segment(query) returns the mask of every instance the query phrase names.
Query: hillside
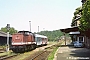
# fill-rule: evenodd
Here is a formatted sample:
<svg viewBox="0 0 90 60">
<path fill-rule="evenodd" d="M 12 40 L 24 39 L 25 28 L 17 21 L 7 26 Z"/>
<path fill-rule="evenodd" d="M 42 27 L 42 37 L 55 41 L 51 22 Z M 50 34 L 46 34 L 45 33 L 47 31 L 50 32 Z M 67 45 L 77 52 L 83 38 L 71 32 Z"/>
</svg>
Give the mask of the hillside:
<svg viewBox="0 0 90 60">
<path fill-rule="evenodd" d="M 36 33 L 39 34 L 47 36 L 49 41 L 55 41 L 59 40 L 62 35 L 63 37 L 63 32 L 62 32 L 59 30 L 56 30 L 52 31 L 43 31 Z"/>
</svg>

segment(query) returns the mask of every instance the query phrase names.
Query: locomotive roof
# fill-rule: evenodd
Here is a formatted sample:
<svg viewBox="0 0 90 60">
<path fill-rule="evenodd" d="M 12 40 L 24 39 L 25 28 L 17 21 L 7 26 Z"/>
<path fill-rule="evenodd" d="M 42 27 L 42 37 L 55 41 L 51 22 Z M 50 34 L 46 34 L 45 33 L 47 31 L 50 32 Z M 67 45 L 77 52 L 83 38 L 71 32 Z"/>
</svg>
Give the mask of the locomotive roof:
<svg viewBox="0 0 90 60">
<path fill-rule="evenodd" d="M 33 32 L 27 31 L 20 31 L 17 33 L 23 32 L 27 32 L 31 33 Z"/>
<path fill-rule="evenodd" d="M 36 34 L 35 33 L 35 37 L 38 37 L 47 38 L 47 36 Z"/>
</svg>

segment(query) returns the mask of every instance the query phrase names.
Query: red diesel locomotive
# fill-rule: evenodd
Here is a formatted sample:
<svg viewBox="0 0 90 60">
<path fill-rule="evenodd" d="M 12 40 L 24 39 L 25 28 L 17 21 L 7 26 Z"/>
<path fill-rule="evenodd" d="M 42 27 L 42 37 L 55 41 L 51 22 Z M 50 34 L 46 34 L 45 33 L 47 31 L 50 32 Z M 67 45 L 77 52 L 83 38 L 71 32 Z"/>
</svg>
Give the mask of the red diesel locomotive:
<svg viewBox="0 0 90 60">
<path fill-rule="evenodd" d="M 38 46 L 47 45 L 48 40 L 46 36 L 37 34 L 34 34 L 28 31 L 19 31 L 19 32 L 12 35 L 12 43 L 11 48 L 13 52 L 23 52 L 28 51 L 34 49 Z"/>
<path fill-rule="evenodd" d="M 12 44 L 11 48 L 13 52 L 23 52 L 37 48 L 36 47 L 35 37 L 34 34 L 28 31 L 20 31 L 17 33 L 12 35 Z"/>
</svg>

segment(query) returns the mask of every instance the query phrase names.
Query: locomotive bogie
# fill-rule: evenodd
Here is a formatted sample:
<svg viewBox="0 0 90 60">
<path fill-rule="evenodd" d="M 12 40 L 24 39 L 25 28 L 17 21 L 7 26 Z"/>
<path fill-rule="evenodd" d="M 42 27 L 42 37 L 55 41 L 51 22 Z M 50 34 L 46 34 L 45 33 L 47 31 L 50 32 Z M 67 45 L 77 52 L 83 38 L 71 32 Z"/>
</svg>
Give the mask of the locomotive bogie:
<svg viewBox="0 0 90 60">
<path fill-rule="evenodd" d="M 16 45 L 18 46 L 12 46 L 12 48 L 11 48 L 13 52 L 24 52 L 25 51 L 25 47 L 24 46 L 20 46 Z"/>
<path fill-rule="evenodd" d="M 13 47 L 11 48 L 13 52 L 23 52 L 32 50 L 36 48 L 36 44 L 31 44 L 33 45 L 26 45 L 18 46 L 20 45 L 15 46 L 11 46 Z"/>
</svg>

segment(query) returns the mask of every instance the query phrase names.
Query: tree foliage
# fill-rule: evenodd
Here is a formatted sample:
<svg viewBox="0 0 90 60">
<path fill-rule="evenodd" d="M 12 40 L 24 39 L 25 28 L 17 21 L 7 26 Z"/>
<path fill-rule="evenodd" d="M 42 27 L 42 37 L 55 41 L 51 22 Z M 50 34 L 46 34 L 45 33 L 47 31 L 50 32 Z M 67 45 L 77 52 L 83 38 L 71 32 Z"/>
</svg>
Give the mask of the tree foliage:
<svg viewBox="0 0 90 60">
<path fill-rule="evenodd" d="M 56 41 L 60 39 L 60 37 L 64 34 L 59 30 L 56 30 L 52 31 L 42 31 L 37 33 L 43 35 L 47 36 L 49 41 Z"/>
<path fill-rule="evenodd" d="M 76 8 L 74 13 L 74 17 L 75 16 L 81 12 L 79 11 L 83 8 L 81 6 L 77 8 Z"/>
<path fill-rule="evenodd" d="M 12 27 L 10 27 L 9 32 L 11 34 L 13 34 L 17 32 L 17 30 L 16 30 Z M 2 27 L 0 30 L 1 31 L 6 32 L 7 34 L 8 31 L 6 27 Z"/>
<path fill-rule="evenodd" d="M 88 0 L 83 4 L 82 8 L 83 12 L 82 10 L 82 14 L 80 22 L 81 23 L 80 30 L 84 31 L 88 29 L 90 29 L 90 0 Z"/>
<path fill-rule="evenodd" d="M 77 8 L 76 7 L 74 14 L 72 21 L 71 26 L 74 26 L 74 24 L 73 24 L 76 19 L 76 17 L 77 19 L 79 14 L 81 17 L 81 13 L 82 7 L 81 6 Z M 78 20 L 80 20 L 79 18 Z"/>
</svg>

